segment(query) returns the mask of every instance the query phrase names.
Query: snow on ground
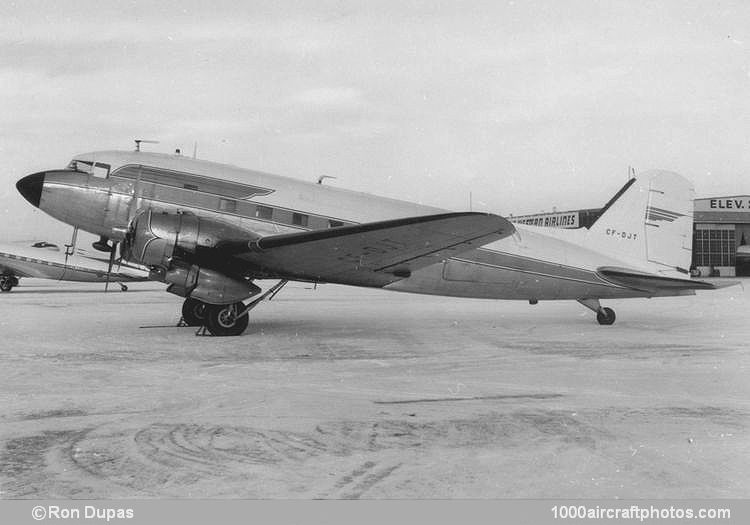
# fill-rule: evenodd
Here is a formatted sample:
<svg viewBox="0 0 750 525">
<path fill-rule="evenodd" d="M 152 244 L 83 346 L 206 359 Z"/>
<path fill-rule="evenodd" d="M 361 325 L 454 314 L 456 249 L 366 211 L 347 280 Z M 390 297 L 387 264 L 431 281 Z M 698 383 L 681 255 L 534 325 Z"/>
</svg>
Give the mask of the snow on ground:
<svg viewBox="0 0 750 525">
<path fill-rule="evenodd" d="M 530 304 L 410 295 L 335 286 L 288 285 L 276 298 L 253 311 L 249 332 L 238 338 L 198 337 L 193 328 L 177 328 L 181 301 L 153 283 L 133 284 L 130 292 L 101 293 L 101 285 L 26 280 L 10 293 L 0 294 L 0 498 L 64 498 L 237 497 L 248 498 L 504 498 L 523 497 L 718 498 L 750 496 L 749 290 L 737 287 L 680 298 L 609 301 L 619 317 L 612 327 L 597 326 L 593 313 L 574 302 Z"/>
</svg>

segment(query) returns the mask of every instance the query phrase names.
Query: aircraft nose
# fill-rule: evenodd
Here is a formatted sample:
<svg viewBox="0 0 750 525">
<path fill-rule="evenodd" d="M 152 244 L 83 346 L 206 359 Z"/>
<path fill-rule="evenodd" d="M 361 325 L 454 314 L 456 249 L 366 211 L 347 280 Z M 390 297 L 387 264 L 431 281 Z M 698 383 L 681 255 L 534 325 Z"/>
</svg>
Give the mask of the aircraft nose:
<svg viewBox="0 0 750 525">
<path fill-rule="evenodd" d="M 17 189 L 26 200 L 36 207 L 39 207 L 45 176 L 45 172 L 41 172 L 29 175 L 28 175 L 19 180 L 16 185 Z"/>
</svg>

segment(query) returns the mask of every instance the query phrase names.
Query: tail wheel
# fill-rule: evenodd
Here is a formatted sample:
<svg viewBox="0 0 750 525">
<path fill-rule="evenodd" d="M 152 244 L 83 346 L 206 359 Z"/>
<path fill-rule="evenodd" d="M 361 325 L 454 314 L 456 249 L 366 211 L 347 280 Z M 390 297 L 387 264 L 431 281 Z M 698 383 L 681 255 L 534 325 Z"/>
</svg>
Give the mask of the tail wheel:
<svg viewBox="0 0 750 525">
<path fill-rule="evenodd" d="M 201 326 L 205 324 L 206 320 L 206 309 L 207 305 L 201 301 L 191 298 L 187 298 L 184 302 L 182 308 L 182 315 L 184 323 L 190 326 Z"/>
<path fill-rule="evenodd" d="M 242 334 L 248 326 L 249 318 L 248 314 L 242 315 L 238 315 L 246 308 L 242 302 L 226 305 L 207 305 L 205 310 L 206 312 L 205 326 L 212 335 L 217 336 L 234 336 Z"/>
<path fill-rule="evenodd" d="M 611 325 L 615 322 L 616 316 L 614 310 L 608 307 L 604 307 L 597 312 L 597 320 L 600 325 Z"/>
</svg>

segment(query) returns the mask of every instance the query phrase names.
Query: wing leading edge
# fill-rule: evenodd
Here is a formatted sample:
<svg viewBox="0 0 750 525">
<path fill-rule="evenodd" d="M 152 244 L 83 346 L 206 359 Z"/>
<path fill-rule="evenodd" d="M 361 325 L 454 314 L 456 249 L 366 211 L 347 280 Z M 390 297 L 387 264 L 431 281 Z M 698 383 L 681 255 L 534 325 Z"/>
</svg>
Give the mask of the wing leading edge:
<svg viewBox="0 0 750 525">
<path fill-rule="evenodd" d="M 264 237 L 250 244 L 248 251 L 234 255 L 261 273 L 285 278 L 379 287 L 410 276 L 413 271 L 439 262 L 444 259 L 511 235 L 515 232 L 514 225 L 502 217 L 488 213 L 465 212 L 422 216 L 375 222 L 329 229 Z"/>
</svg>

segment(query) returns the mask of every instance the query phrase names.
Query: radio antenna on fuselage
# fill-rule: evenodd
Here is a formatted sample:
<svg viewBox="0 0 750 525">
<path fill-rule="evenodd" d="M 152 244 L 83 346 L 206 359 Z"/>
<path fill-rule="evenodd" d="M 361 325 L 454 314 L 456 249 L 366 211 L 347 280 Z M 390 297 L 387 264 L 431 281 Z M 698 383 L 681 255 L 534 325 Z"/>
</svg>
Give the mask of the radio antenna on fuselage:
<svg viewBox="0 0 750 525">
<path fill-rule="evenodd" d="M 321 185 L 325 179 L 335 179 L 338 177 L 326 175 L 321 175 L 317 180 L 317 184 Z"/>
<path fill-rule="evenodd" d="M 153 144 L 157 144 L 160 142 L 159 141 L 143 139 L 134 139 L 135 145 L 135 150 L 136 152 L 140 152 L 141 143 Z"/>
</svg>

